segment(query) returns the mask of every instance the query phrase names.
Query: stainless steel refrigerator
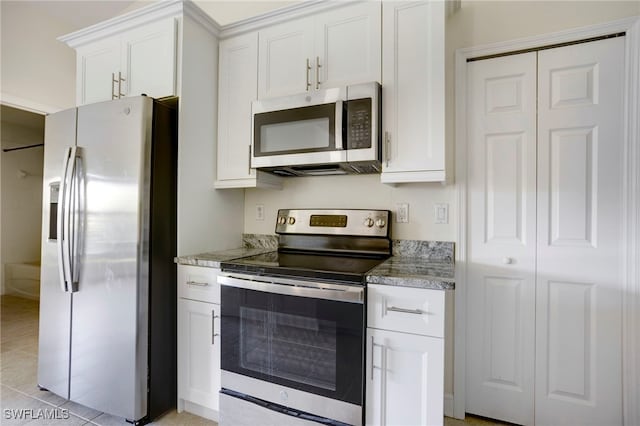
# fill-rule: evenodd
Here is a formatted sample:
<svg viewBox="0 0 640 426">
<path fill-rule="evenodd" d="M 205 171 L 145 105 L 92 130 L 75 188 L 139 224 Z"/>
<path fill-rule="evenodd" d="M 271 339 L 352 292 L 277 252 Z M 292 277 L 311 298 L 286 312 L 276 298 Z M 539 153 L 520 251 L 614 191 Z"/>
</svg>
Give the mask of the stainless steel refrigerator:
<svg viewBox="0 0 640 426">
<path fill-rule="evenodd" d="M 173 260 L 176 248 L 177 98 L 160 101 L 141 96 L 88 105 L 59 112 L 45 117 L 45 135 L 42 256 L 39 330 L 38 385 L 60 396 L 88 407 L 142 424 L 176 405 L 176 270 Z"/>
</svg>

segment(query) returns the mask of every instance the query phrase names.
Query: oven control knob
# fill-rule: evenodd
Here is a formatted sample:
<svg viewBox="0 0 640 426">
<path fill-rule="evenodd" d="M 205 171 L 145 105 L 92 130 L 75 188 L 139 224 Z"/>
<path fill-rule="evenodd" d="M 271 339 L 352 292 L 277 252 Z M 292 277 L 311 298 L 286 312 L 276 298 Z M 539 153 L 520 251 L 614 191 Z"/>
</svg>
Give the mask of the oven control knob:
<svg viewBox="0 0 640 426">
<path fill-rule="evenodd" d="M 295 224 L 296 219 L 293 217 L 289 217 L 288 222 L 291 225 Z"/>
<path fill-rule="evenodd" d="M 373 219 L 369 217 L 364 220 L 364 225 L 367 227 L 372 227 L 374 225 L 374 221 Z"/>
<path fill-rule="evenodd" d="M 380 228 L 382 228 L 386 226 L 386 221 L 383 219 L 377 219 L 376 222 L 376 226 Z"/>
<path fill-rule="evenodd" d="M 286 223 L 286 217 L 282 216 L 281 215 L 278 219 L 278 224 L 283 225 Z"/>
<path fill-rule="evenodd" d="M 280 398 L 282 402 L 287 402 L 288 398 L 288 395 L 286 391 L 282 390 L 280 392 Z"/>
</svg>

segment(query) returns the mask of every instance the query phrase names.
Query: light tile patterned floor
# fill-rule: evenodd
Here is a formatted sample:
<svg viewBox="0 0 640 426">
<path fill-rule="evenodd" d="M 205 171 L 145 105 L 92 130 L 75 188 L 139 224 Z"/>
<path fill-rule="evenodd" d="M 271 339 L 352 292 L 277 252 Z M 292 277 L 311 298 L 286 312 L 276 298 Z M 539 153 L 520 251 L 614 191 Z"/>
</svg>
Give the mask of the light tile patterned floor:
<svg viewBox="0 0 640 426">
<path fill-rule="evenodd" d="M 38 302 L 13 296 L 2 296 L 0 308 L 0 425 L 36 425 L 95 426 L 131 426 L 124 419 L 105 414 L 66 400 L 47 391 L 40 391 L 37 387 L 38 317 Z M 154 421 L 152 425 L 175 426 L 216 426 L 216 423 L 185 412 L 181 413 L 172 410 Z M 464 421 L 445 417 L 445 426 L 462 426 L 469 425 L 480 426 L 503 425 L 507 424 L 471 416 Z"/>
<path fill-rule="evenodd" d="M 64 399 L 47 391 L 40 391 L 37 386 L 38 320 L 38 302 L 13 296 L 2 296 L 0 310 L 0 425 L 43 425 L 132 426 L 123 419 L 99 412 Z M 216 426 L 216 423 L 185 412 L 178 414 L 174 409 L 150 424 L 168 426 Z"/>
</svg>

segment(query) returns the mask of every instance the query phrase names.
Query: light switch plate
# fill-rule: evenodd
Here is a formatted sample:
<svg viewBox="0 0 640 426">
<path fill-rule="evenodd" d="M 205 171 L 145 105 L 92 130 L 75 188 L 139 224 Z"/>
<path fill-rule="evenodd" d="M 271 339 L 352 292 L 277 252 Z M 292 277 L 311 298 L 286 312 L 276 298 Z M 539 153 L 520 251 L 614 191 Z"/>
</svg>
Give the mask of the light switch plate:
<svg viewBox="0 0 640 426">
<path fill-rule="evenodd" d="M 409 204 L 407 203 L 398 203 L 396 206 L 396 223 L 408 223 L 409 221 Z"/>
<path fill-rule="evenodd" d="M 256 221 L 264 221 L 264 205 L 260 204 L 257 204 L 256 207 Z"/>
<path fill-rule="evenodd" d="M 434 220 L 435 224 L 448 224 L 448 204 L 444 203 L 440 204 L 434 204 Z"/>
</svg>

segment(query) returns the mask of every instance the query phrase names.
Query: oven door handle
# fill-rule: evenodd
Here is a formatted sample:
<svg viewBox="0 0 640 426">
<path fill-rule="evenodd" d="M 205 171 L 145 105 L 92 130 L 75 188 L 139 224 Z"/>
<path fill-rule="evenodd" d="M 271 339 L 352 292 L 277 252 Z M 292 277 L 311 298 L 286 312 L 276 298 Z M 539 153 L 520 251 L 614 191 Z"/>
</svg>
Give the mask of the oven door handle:
<svg viewBox="0 0 640 426">
<path fill-rule="evenodd" d="M 244 289 L 287 295 L 319 299 L 341 301 L 362 304 L 364 303 L 364 287 L 298 280 L 280 279 L 275 280 L 268 277 L 255 277 L 250 275 L 222 273 L 218 275 L 218 283 L 222 285 Z"/>
</svg>

